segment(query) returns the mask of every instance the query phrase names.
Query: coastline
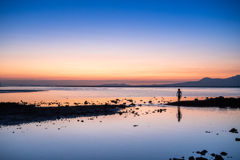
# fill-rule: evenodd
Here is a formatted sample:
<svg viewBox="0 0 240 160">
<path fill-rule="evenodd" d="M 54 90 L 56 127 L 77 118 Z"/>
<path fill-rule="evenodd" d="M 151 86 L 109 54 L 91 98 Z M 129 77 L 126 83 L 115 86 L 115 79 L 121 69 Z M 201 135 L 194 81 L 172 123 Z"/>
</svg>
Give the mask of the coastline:
<svg viewBox="0 0 240 160">
<path fill-rule="evenodd" d="M 18 93 L 31 92 L 36 92 L 49 91 L 47 90 L 0 90 L 0 93 Z"/>
<path fill-rule="evenodd" d="M 189 101 L 171 102 L 170 102 L 165 105 L 179 106 L 196 107 L 218 107 L 223 108 L 227 107 L 236 108 L 240 108 L 240 98 L 234 98 L 232 97 L 226 98 L 222 96 L 214 98 L 207 98 L 204 100 L 199 100 L 196 98 L 195 100 Z"/>
<path fill-rule="evenodd" d="M 36 107 L 35 105 L 29 104 L 23 104 L 11 102 L 1 102 L 0 105 L 0 125 L 18 125 L 23 123 L 38 122 L 53 120 L 64 118 L 88 117 L 94 116 L 109 115 L 116 114 L 120 109 L 124 109 L 129 106 L 119 104 L 121 105 L 83 105 L 77 106 L 45 107 Z"/>
</svg>

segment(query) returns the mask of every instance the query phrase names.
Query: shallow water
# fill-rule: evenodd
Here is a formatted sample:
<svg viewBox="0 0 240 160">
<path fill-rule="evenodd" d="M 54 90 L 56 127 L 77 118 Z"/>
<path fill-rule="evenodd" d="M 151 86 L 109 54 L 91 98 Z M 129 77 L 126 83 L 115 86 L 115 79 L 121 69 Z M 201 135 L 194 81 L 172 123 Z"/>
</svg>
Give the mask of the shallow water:
<svg viewBox="0 0 240 160">
<path fill-rule="evenodd" d="M 138 112 L 140 116 L 128 113 L 105 116 L 91 117 L 95 119 L 90 121 L 90 117 L 82 117 L 37 123 L 23 124 L 20 126 L 1 126 L 0 131 L 0 159 L 22 160 L 31 159 L 58 159 L 62 160 L 67 159 L 157 159 L 181 158 L 183 155 L 187 160 L 189 156 L 201 157 L 194 152 L 206 149 L 209 152 L 203 157 L 211 158 L 211 153 L 219 154 L 223 151 L 227 152 L 231 159 L 236 160 L 240 159 L 240 142 L 236 142 L 234 138 L 240 138 L 239 134 L 227 132 L 233 127 L 240 131 L 240 110 L 225 108 L 221 109 L 212 107 L 212 108 L 180 107 L 180 114 L 178 114 L 178 107 L 163 105 L 167 101 L 176 101 L 175 95 L 178 88 L 96 88 L 72 87 L 68 88 L 58 87 L 57 88 L 51 87 L 1 87 L 0 90 L 11 89 L 48 90 L 43 92 L 11 93 L 0 93 L 0 101 L 4 102 L 8 101 L 17 102 L 21 100 L 32 103 L 60 101 L 61 105 L 70 104 L 77 102 L 82 103 L 86 100 L 93 103 L 102 103 L 118 97 L 122 102 L 132 98 L 135 104 L 143 104 L 134 108 L 139 108 Z M 240 88 L 181 88 L 183 95 L 183 99 L 189 99 L 222 96 L 240 96 Z M 153 111 L 162 108 L 166 109 L 166 112 L 158 113 Z M 153 103 L 148 103 L 150 99 Z M 83 124 L 80 120 L 84 120 Z"/>
<path fill-rule="evenodd" d="M 99 104 L 112 100 L 117 98 L 123 100 L 126 98 L 129 99 L 133 99 L 137 101 L 137 103 L 142 104 L 138 101 L 142 100 L 145 101 L 154 100 L 159 106 L 158 100 L 162 104 L 169 101 L 177 101 L 176 92 L 178 88 L 170 87 L 157 87 L 153 88 L 149 87 L 115 87 L 117 88 L 111 87 L 0 87 L 0 91 L 3 90 L 46 90 L 44 91 L 36 92 L 4 93 L 0 93 L 0 102 L 18 102 L 22 101 L 36 104 L 42 106 L 49 106 L 49 103 L 58 102 L 61 106 L 70 105 L 74 105 L 74 103 L 79 103 L 83 104 L 85 100 L 92 103 Z M 207 97 L 214 97 L 223 96 L 228 97 L 232 96 L 235 97 L 240 96 L 240 88 L 201 88 L 194 87 L 192 88 L 181 88 L 183 95 L 182 100 L 191 100 L 196 98 L 203 99 Z M 55 104 L 50 104 L 50 106 L 58 106 Z M 156 100 L 152 97 L 157 97 L 157 102 Z"/>
<path fill-rule="evenodd" d="M 13 126 L 1 127 L 0 134 L 0 159 L 16 159 L 20 160 L 27 159 L 116 159 L 158 159 L 181 158 L 183 155 L 186 159 L 190 156 L 199 157 L 195 152 L 205 150 L 209 151 L 205 157 L 210 158 L 211 153 L 219 154 L 224 151 L 235 160 L 239 159 L 240 155 L 239 149 L 240 147 L 240 142 L 236 142 L 235 138 L 240 138 L 239 134 L 227 132 L 233 127 L 240 130 L 240 109 L 201 108 L 181 107 L 180 110 L 182 117 L 179 122 L 177 117 L 178 107 L 166 107 L 144 106 L 139 108 L 138 112 L 140 116 L 135 116 L 132 114 L 127 113 L 120 115 L 119 114 L 108 116 L 100 116 L 91 120 L 87 117 L 68 119 L 38 123 L 24 124 L 20 126 Z M 166 108 L 166 112 L 159 113 L 159 112 L 152 113 L 155 109 Z M 79 122 L 76 120 L 84 120 L 84 122 Z M 210 134 L 205 132 L 210 130 Z M 138 125 L 136 128 L 132 125 Z"/>
<path fill-rule="evenodd" d="M 0 87 L 0 91 L 3 90 L 47 90 L 42 92 L 10 93 L 0 93 L 0 101 L 17 101 L 21 100 L 26 101 L 43 101 L 48 100 L 71 99 L 75 99 L 83 98 L 87 99 L 96 98 L 116 98 L 139 97 L 172 97 L 176 96 L 177 88 L 173 87 L 152 87 L 154 88 L 148 87 L 115 87 L 117 88 L 111 87 Z M 181 88 L 184 97 L 207 97 L 228 96 L 240 96 L 240 88 L 207 88 L 195 87 L 189 88 Z"/>
</svg>

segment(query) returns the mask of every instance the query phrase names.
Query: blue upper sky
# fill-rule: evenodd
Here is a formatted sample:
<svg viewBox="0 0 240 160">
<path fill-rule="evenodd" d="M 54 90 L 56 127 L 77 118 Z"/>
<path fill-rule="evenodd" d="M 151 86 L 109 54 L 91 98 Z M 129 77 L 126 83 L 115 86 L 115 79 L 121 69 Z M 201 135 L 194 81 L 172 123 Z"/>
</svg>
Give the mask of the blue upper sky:
<svg viewBox="0 0 240 160">
<path fill-rule="evenodd" d="M 107 1 L 101 0 L 78 0 L 80 1 L 61 0 L 0 0 L 0 43 L 1 51 L 0 55 L 6 62 L 10 54 L 11 58 L 19 56 L 30 57 L 38 50 L 45 48 L 47 50 L 37 53 L 43 56 L 51 55 L 54 56 L 60 55 L 64 57 L 68 51 L 68 56 L 77 57 L 80 53 L 83 57 L 89 54 L 93 56 L 97 55 L 122 57 L 122 55 L 139 56 L 153 56 L 153 59 L 167 57 L 177 57 L 176 61 L 182 57 L 186 57 L 187 61 L 189 56 L 194 56 L 200 60 L 198 67 L 204 62 L 206 56 L 217 61 L 215 65 L 220 65 L 228 54 L 231 58 L 227 64 L 232 64 L 236 68 L 235 60 L 240 60 L 240 1 L 236 0 L 168 0 L 164 1 L 142 0 L 111 0 Z M 162 66 L 152 66 L 152 68 L 159 67 L 158 73 L 161 72 L 161 68 L 170 68 L 164 65 Z M 239 70 L 234 70 L 233 74 L 239 72 Z M 192 69 L 189 65 L 185 69 Z M 7 64 L 3 67 L 7 67 L 11 63 Z M 143 71 L 153 70 L 149 68 Z M 24 73 L 28 71 L 23 69 Z M 108 46 L 110 50 L 106 49 Z"/>
</svg>

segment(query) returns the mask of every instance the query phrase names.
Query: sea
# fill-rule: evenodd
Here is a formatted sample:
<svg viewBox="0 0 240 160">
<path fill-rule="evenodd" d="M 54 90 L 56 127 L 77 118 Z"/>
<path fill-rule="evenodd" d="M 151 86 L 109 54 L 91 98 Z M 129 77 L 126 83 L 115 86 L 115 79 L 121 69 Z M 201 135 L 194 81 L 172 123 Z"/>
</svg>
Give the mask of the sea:
<svg viewBox="0 0 240 160">
<path fill-rule="evenodd" d="M 191 156 L 195 157 L 204 157 L 208 159 L 214 159 L 211 153 L 218 154 L 222 152 L 228 153 L 223 159 L 240 160 L 240 142 L 234 139 L 240 138 L 239 133 L 232 133 L 228 131 L 234 127 L 240 132 L 240 110 L 235 108 L 203 107 L 198 107 L 172 106 L 166 105 L 167 102 L 176 101 L 176 93 L 178 88 L 174 87 L 31 87 L 22 87 L 11 86 L 7 87 L 0 87 L 0 102 L 25 102 L 38 105 L 42 107 L 50 106 L 59 107 L 49 102 L 60 102 L 61 106 L 69 105 L 69 106 L 87 101 L 91 103 L 98 104 L 110 103 L 113 99 L 119 99 L 122 101 L 130 99 L 137 105 L 123 110 L 138 110 L 139 117 L 128 112 L 121 115 L 117 113 L 113 115 L 105 115 L 94 117 L 81 117 L 29 123 L 17 125 L 0 126 L 0 159 L 3 160 L 50 160 L 54 159 L 63 160 L 92 160 L 99 159 L 120 160 L 124 159 L 128 160 L 137 159 L 169 160 L 171 158 L 187 159 Z M 221 96 L 228 97 L 240 97 L 240 88 L 213 88 L 191 87 L 184 87 L 179 89 L 181 89 L 183 96 L 181 100 L 187 100 L 202 99 Z M 208 152 L 204 155 L 197 154 L 197 151 L 203 151 L 204 149 Z M 154 112 L 159 109 L 165 109 L 161 112 Z"/>
</svg>

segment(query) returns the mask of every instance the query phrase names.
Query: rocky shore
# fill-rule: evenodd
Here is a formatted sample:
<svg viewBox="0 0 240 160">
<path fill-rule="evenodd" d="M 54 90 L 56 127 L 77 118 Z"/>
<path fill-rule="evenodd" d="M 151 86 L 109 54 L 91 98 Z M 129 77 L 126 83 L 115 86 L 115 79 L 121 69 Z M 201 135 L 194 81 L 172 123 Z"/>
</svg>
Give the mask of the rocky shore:
<svg viewBox="0 0 240 160">
<path fill-rule="evenodd" d="M 207 96 L 205 100 L 199 100 L 196 98 L 195 100 L 191 101 L 186 101 L 174 102 L 170 102 L 165 105 L 183 106 L 200 107 L 227 107 L 236 108 L 240 108 L 240 98 L 225 98 L 221 96 L 220 97 L 212 98 L 208 98 Z"/>
<path fill-rule="evenodd" d="M 63 118 L 72 118 L 84 116 L 92 116 L 109 115 L 117 113 L 118 111 L 127 107 L 128 106 L 120 104 L 118 105 L 85 105 L 73 106 L 51 107 L 36 107 L 35 105 L 29 104 L 25 104 L 6 102 L 8 103 L 1 102 L 0 105 L 0 125 L 16 125 L 24 123 L 37 122 L 52 120 L 55 120 Z"/>
</svg>

